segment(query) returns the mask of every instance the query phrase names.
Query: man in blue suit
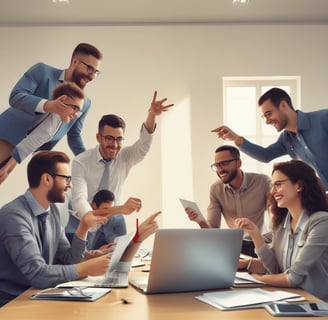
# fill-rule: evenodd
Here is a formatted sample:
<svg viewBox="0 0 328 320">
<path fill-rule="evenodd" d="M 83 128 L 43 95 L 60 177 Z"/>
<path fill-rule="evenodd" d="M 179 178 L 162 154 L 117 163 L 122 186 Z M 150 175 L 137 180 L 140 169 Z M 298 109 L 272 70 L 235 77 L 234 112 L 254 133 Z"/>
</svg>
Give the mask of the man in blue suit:
<svg viewBox="0 0 328 320">
<path fill-rule="evenodd" d="M 41 63 L 37 63 L 24 73 L 11 92 L 9 100 L 10 107 L 0 114 L 0 168 L 13 156 L 18 163 L 19 159 L 15 157 L 15 146 L 31 132 L 38 129 L 38 125 L 46 118 L 49 113 L 58 114 L 62 121 L 59 127 L 51 140 L 40 147 L 38 150 L 51 150 L 66 133 L 68 144 L 75 156 L 86 150 L 81 135 L 82 128 L 84 120 L 89 110 L 91 103 L 90 99 L 85 98 L 81 111 L 81 115 L 68 122 L 63 122 L 67 108 L 57 99 L 52 100 L 52 94 L 54 89 L 59 83 L 68 81 L 73 82 L 82 89 L 99 74 L 99 67 L 102 56 L 101 52 L 95 47 L 86 43 L 81 43 L 74 49 L 69 67 L 63 70 Z"/>
</svg>

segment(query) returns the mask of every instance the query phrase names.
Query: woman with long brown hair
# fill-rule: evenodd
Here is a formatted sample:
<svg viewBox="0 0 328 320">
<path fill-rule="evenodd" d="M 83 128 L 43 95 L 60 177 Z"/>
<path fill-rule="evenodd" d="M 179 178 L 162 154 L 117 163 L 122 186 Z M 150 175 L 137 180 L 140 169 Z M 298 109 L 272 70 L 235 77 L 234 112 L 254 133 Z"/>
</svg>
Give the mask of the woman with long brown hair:
<svg viewBox="0 0 328 320">
<path fill-rule="evenodd" d="M 328 205 L 327 195 L 323 186 L 312 167 L 301 161 L 292 160 L 275 164 L 272 173 L 272 186 L 269 203 L 269 207 L 272 218 L 272 227 L 273 239 L 271 244 L 265 244 L 258 228 L 249 219 L 243 218 L 236 219 L 236 225 L 250 234 L 254 243 L 259 259 L 240 260 L 239 268 L 246 267 L 251 272 L 255 278 L 273 286 L 286 287 L 300 287 L 318 297 L 324 300 L 328 300 Z"/>
</svg>

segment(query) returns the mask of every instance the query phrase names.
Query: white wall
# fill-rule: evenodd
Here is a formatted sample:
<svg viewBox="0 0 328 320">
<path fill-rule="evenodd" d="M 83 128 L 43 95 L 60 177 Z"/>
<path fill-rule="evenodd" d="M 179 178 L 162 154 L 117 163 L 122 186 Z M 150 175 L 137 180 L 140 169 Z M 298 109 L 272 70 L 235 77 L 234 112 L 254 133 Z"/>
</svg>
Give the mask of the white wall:
<svg viewBox="0 0 328 320">
<path fill-rule="evenodd" d="M 154 90 L 158 89 L 159 97 L 167 96 L 170 102 L 176 103 L 176 116 L 182 116 L 180 110 L 188 101 L 190 110 L 191 148 L 190 162 L 192 162 L 192 186 L 186 186 L 187 190 L 193 190 L 195 199 L 205 213 L 208 202 L 208 190 L 215 177 L 209 170 L 209 165 L 213 160 L 213 152 L 220 142 L 209 131 L 221 123 L 220 108 L 222 104 L 222 76 L 267 76 L 300 75 L 302 93 L 301 98 L 303 111 L 328 107 L 326 90 L 328 69 L 327 59 L 328 45 L 326 38 L 328 31 L 328 25 L 302 26 L 262 26 L 240 25 L 236 26 L 204 25 L 182 26 L 119 26 L 97 27 L 38 27 L 0 28 L 1 51 L 0 56 L 1 83 L 0 88 L 0 111 L 7 107 L 10 90 L 24 71 L 34 63 L 41 61 L 63 68 L 68 66 L 72 50 L 80 42 L 88 42 L 97 46 L 105 54 L 101 67 L 102 75 L 87 87 L 87 92 L 92 99 L 92 110 L 89 114 L 84 126 L 84 138 L 87 147 L 92 147 L 96 144 L 95 135 L 98 121 L 104 113 L 117 113 L 127 121 L 126 143 L 133 142 L 145 117 Z M 161 148 L 161 135 L 169 116 L 165 115 L 158 123 L 158 131 L 151 152 L 143 162 L 134 168 L 125 186 L 125 195 L 134 195 L 143 198 L 145 216 L 162 208 L 162 154 L 173 159 L 175 154 Z M 15 196 L 24 192 L 27 186 L 25 160 L 15 171 L 5 183 L 0 186 L 0 205 L 12 200 Z M 180 217 L 178 225 L 184 223 L 186 227 L 193 227 L 192 223 L 181 217 L 184 213 L 179 208 L 176 212 L 165 212 L 167 225 L 174 225 L 176 217 Z M 182 171 L 181 165 L 170 166 L 172 179 Z M 166 130 L 179 137 L 181 133 L 179 129 L 169 126 Z M 57 147 L 72 156 L 64 140 Z M 171 139 L 172 150 L 176 149 L 179 139 Z M 165 147 L 170 145 L 166 139 Z"/>
</svg>

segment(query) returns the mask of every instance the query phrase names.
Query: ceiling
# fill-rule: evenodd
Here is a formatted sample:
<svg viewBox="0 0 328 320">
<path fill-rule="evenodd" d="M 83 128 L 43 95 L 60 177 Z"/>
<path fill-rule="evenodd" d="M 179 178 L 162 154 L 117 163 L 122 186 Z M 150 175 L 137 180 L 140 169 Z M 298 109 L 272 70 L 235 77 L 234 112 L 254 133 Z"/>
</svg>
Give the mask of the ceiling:
<svg viewBox="0 0 328 320">
<path fill-rule="evenodd" d="M 34 26 L 57 25 L 77 25 L 156 24 L 202 23 L 233 24 L 239 23 L 254 24 L 272 23 L 304 24 L 309 23 L 313 24 L 328 23 L 328 0 L 249 0 L 247 5 L 233 4 L 233 0 L 66 0 L 69 3 L 61 2 L 65 0 L 0 0 L 0 26 Z M 61 1 L 56 3 L 53 1 Z"/>
</svg>

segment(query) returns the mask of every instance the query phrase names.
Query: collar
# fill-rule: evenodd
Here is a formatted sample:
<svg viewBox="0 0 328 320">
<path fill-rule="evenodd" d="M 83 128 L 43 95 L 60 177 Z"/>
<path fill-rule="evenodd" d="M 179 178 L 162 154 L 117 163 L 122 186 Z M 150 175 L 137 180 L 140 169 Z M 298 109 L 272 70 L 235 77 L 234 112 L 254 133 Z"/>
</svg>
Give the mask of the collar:
<svg viewBox="0 0 328 320">
<path fill-rule="evenodd" d="M 63 70 L 60 75 L 59 80 L 58 78 L 59 82 L 63 83 L 65 80 L 65 74 L 66 70 Z"/>
<path fill-rule="evenodd" d="M 309 130 L 311 127 L 310 121 L 306 113 L 303 112 L 299 110 L 296 110 L 297 116 L 297 121 L 296 136 L 301 131 Z M 285 130 L 283 131 L 289 135 L 294 136 L 295 136 L 295 134 L 287 130 Z"/>
<path fill-rule="evenodd" d="M 303 231 L 309 217 L 305 210 L 303 210 L 297 223 L 294 234 L 297 234 L 302 232 Z M 290 226 L 291 216 L 289 211 L 286 217 L 283 226 L 283 228 L 290 230 Z"/>
<path fill-rule="evenodd" d="M 238 188 L 240 189 L 236 189 L 230 186 L 229 184 L 225 184 L 225 188 L 227 188 L 233 191 L 234 192 L 240 192 L 246 190 L 248 185 L 247 180 L 247 175 L 242 171 L 241 170 L 242 174 L 242 183 L 240 187 Z"/>
<path fill-rule="evenodd" d="M 29 189 L 25 192 L 25 194 L 24 195 L 28 204 L 30 207 L 33 213 L 36 217 L 42 214 L 46 211 L 50 212 L 49 211 L 50 207 L 45 210 L 39 203 L 35 198 Z"/>
<path fill-rule="evenodd" d="M 299 110 L 296 111 L 297 115 L 297 131 L 304 130 L 309 130 L 311 126 L 310 121 L 307 116 L 307 114 Z"/>
<path fill-rule="evenodd" d="M 102 155 L 101 154 L 99 149 L 99 145 L 97 145 L 96 150 L 96 158 L 97 162 L 111 162 L 117 158 L 115 157 L 114 159 L 108 160 L 103 159 Z"/>
</svg>

